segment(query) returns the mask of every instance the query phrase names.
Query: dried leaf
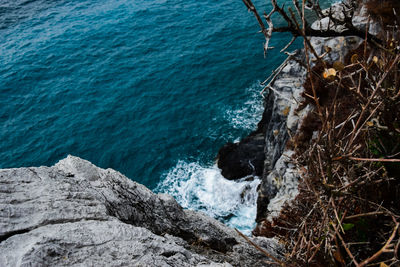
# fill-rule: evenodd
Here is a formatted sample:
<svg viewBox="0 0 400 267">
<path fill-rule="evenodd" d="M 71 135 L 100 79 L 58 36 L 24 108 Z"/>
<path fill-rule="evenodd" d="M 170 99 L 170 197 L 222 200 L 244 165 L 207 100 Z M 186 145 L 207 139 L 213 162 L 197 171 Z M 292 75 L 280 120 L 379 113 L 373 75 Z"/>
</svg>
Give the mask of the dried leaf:
<svg viewBox="0 0 400 267">
<path fill-rule="evenodd" d="M 326 52 L 328 53 L 331 52 L 332 48 L 328 46 L 324 46 L 325 53 Z"/>
<path fill-rule="evenodd" d="M 335 61 L 333 64 L 333 68 L 338 71 L 342 71 L 345 67 L 343 63 L 339 61 Z"/>
<path fill-rule="evenodd" d="M 356 63 L 358 62 L 358 55 L 357 54 L 353 54 L 351 58 L 351 63 L 355 64 Z"/>
<path fill-rule="evenodd" d="M 385 65 L 384 61 L 380 59 L 378 62 L 378 66 L 382 69 L 384 69 Z"/>
<path fill-rule="evenodd" d="M 283 115 L 286 116 L 289 114 L 290 110 L 290 106 L 286 106 L 284 110 L 282 112 Z"/>
<path fill-rule="evenodd" d="M 383 262 L 381 262 L 380 265 L 380 267 L 390 267 L 388 265 Z"/>
<path fill-rule="evenodd" d="M 325 69 L 324 73 L 323 74 L 323 78 L 327 79 L 331 79 L 335 77 L 337 73 L 335 69 L 333 68 L 328 68 L 330 69 Z"/>
<path fill-rule="evenodd" d="M 345 262 L 342 255 L 341 254 L 339 250 L 336 250 L 333 254 L 334 258 L 339 262 L 343 264 L 345 264 Z"/>
</svg>

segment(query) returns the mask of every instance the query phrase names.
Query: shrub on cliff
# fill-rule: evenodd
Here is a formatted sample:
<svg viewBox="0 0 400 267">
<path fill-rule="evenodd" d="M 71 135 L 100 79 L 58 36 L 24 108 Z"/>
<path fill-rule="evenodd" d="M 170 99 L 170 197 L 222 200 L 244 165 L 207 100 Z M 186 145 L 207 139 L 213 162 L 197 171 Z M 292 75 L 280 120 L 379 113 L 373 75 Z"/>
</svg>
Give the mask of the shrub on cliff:
<svg viewBox="0 0 400 267">
<path fill-rule="evenodd" d="M 391 30 L 386 26 L 392 26 L 395 24 L 400 25 L 400 1 L 396 0 L 370 0 L 366 1 L 365 5 L 368 10 L 368 13 L 372 16 L 375 21 L 379 21 L 386 30 Z"/>
<path fill-rule="evenodd" d="M 332 266 L 365 266 L 369 265 L 392 266 L 400 264 L 400 106 L 400 31 L 397 24 L 399 4 L 397 1 L 363 1 L 371 15 L 362 29 L 353 25 L 353 14 L 359 7 L 357 1 L 348 1 L 343 5 L 342 14 L 321 10 L 317 1 L 293 1 L 294 7 L 287 9 L 280 7 L 275 0 L 271 0 L 273 11 L 264 17 L 269 27 L 266 29 L 251 0 L 243 0 L 247 7 L 254 13 L 266 39 L 265 51 L 270 50 L 269 41 L 273 32 L 288 31 L 293 34 L 293 38 L 302 37 L 304 41 L 304 47 L 308 72 L 304 91 L 305 102 L 314 106 L 314 110 L 304 120 L 299 131 L 288 144 L 297 152 L 293 160 L 302 172 L 298 197 L 284 207 L 279 216 L 271 221 L 264 220 L 255 231 L 258 235 L 277 236 L 285 244 L 288 252 L 285 265 Z M 325 62 L 312 46 L 307 36 L 338 36 L 340 35 L 354 35 L 364 38 L 363 43 L 356 49 L 350 52 L 341 62 Z M 329 20 L 327 29 L 314 30 L 310 27 L 305 16 L 305 8 L 311 8 L 321 19 L 325 18 Z M 278 13 L 287 23 L 287 27 L 275 28 L 271 18 L 273 13 Z M 376 35 L 369 34 L 370 23 L 378 23 L 382 31 Z M 391 16 L 391 25 L 386 24 Z"/>
</svg>

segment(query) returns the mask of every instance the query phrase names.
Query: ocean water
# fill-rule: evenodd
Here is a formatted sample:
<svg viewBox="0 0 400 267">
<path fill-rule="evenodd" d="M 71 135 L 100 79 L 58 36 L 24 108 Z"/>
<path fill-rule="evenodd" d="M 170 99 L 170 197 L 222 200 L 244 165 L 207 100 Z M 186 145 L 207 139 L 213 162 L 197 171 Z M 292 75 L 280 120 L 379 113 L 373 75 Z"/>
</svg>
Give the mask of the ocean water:
<svg viewBox="0 0 400 267">
<path fill-rule="evenodd" d="M 248 233 L 254 223 L 257 180 L 233 182 L 223 179 L 214 162 L 217 151 L 225 142 L 238 140 L 254 129 L 263 112 L 259 84 L 285 57 L 277 52 L 288 39 L 289 35 L 276 35 L 272 42 L 277 48 L 264 59 L 262 50 L 263 40 L 255 20 L 240 0 L 148 0 L 144 1 L 130 0 L 56 0 L 1 0 L 0 5 L 0 168 L 51 165 L 70 154 L 84 158 L 103 168 L 112 168 L 158 192 L 170 192 L 184 207 L 203 211 Z M 266 8 L 266 1 L 254 1 L 260 9 Z"/>
</svg>

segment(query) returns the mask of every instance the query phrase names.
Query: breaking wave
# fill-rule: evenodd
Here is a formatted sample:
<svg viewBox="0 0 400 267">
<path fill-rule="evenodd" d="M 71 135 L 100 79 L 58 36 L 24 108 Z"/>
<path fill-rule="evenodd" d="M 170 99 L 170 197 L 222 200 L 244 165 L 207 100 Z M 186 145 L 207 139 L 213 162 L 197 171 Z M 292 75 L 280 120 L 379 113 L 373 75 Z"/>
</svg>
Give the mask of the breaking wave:
<svg viewBox="0 0 400 267">
<path fill-rule="evenodd" d="M 240 107 L 236 108 L 228 108 L 225 113 L 225 119 L 229 121 L 232 127 L 236 129 L 254 130 L 257 124 L 261 119 L 263 111 L 263 100 L 260 94 L 262 87 L 258 81 L 251 86 L 246 89 L 246 94 L 245 99 L 247 99 L 244 103 L 240 103 Z"/>
<path fill-rule="evenodd" d="M 202 211 L 208 215 L 217 219 L 232 227 L 236 228 L 248 235 L 250 234 L 255 225 L 257 193 L 257 187 L 261 181 L 257 178 L 247 177 L 237 181 L 231 181 L 224 178 L 217 166 L 203 166 L 196 162 L 189 163 L 184 161 L 178 161 L 177 165 L 167 172 L 155 191 L 171 194 L 184 208 L 193 210 Z"/>
</svg>

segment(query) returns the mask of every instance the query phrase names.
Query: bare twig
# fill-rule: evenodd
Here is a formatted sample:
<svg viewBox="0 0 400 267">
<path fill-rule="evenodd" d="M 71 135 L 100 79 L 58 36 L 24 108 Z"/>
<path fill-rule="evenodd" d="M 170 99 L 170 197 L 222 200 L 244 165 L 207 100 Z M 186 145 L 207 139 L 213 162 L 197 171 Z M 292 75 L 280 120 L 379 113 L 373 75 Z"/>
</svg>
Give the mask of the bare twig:
<svg viewBox="0 0 400 267">
<path fill-rule="evenodd" d="M 374 158 L 363 158 L 353 157 L 349 157 L 350 160 L 360 161 L 377 162 L 394 162 L 399 163 L 400 161 L 400 159 L 390 159 Z"/>
<path fill-rule="evenodd" d="M 378 211 L 374 211 L 376 212 L 372 212 L 360 214 L 353 215 L 345 217 L 344 220 L 351 220 L 356 218 L 365 217 L 380 215 L 387 214 L 386 212 Z"/>
<path fill-rule="evenodd" d="M 377 259 L 382 253 L 387 252 L 388 252 L 388 248 L 395 236 L 398 228 L 399 227 L 399 223 L 397 221 L 393 231 L 391 235 L 383 247 L 377 252 L 369 258 L 360 263 L 360 267 L 364 266 L 373 261 Z"/>
<path fill-rule="evenodd" d="M 277 264 L 284 267 L 286 264 L 270 254 L 259 246 L 252 241 L 246 236 L 237 229 L 235 227 L 236 232 L 242 237 L 250 244 L 253 246 L 262 253 L 269 258 L 271 258 Z"/>
<path fill-rule="evenodd" d="M 334 229 L 336 234 L 339 238 L 342 244 L 342 245 L 349 256 L 352 260 L 355 265 L 358 266 L 359 266 L 359 264 L 356 260 L 354 256 L 349 249 L 346 243 L 343 238 L 340 234 L 334 223 L 330 224 L 332 225 Z"/>
<path fill-rule="evenodd" d="M 273 27 L 272 21 L 271 21 L 269 17 L 268 18 L 266 17 L 269 28 L 267 29 L 264 24 L 254 5 L 251 0 L 242 0 L 243 2 L 246 6 L 254 15 L 255 16 L 258 23 L 265 38 L 264 51 L 264 57 L 266 54 L 267 50 L 271 49 L 269 46 L 269 42 L 272 35 Z M 274 11 L 269 14 L 273 15 L 272 14 Z"/>
<path fill-rule="evenodd" d="M 349 147 L 351 146 L 355 139 L 354 136 L 356 134 L 356 130 L 360 124 L 363 117 L 369 106 L 377 93 L 378 92 L 381 85 L 386 78 L 388 74 L 394 66 L 398 63 L 400 58 L 400 54 L 398 55 L 397 55 L 395 59 L 389 67 L 384 73 L 378 83 L 376 84 L 375 89 L 372 94 L 369 98 L 367 104 L 363 107 L 360 115 L 355 126 L 351 136 L 349 145 L 347 146 Z"/>
</svg>

